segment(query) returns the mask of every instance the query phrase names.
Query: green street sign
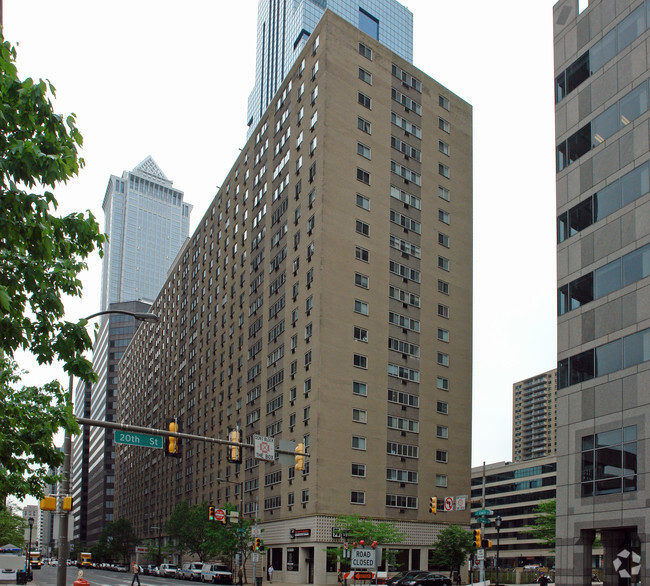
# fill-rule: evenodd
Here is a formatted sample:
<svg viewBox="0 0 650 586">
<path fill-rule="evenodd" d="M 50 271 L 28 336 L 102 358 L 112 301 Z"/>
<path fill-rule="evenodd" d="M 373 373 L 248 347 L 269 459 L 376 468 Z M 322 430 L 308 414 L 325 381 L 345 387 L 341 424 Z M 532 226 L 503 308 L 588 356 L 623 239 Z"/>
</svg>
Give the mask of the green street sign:
<svg viewBox="0 0 650 586">
<path fill-rule="evenodd" d="M 478 517 L 481 516 L 489 516 L 493 514 L 493 513 L 491 510 L 487 509 L 481 509 L 474 512 L 474 515 Z"/>
<path fill-rule="evenodd" d="M 114 443 L 161 449 L 162 449 L 164 441 L 162 436 L 152 435 L 123 431 L 115 430 L 114 435 Z"/>
</svg>

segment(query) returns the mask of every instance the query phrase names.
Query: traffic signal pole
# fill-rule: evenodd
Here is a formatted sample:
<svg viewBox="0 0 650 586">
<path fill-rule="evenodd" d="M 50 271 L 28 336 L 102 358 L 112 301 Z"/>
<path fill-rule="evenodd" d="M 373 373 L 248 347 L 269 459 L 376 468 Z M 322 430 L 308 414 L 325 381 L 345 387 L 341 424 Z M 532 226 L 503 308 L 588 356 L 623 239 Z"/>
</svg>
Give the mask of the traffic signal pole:
<svg viewBox="0 0 650 586">
<path fill-rule="evenodd" d="M 485 461 L 483 464 L 482 487 L 482 509 L 486 509 L 485 500 L 486 487 L 485 466 Z M 480 581 L 484 583 L 485 581 L 485 552 L 480 562 L 479 570 L 480 574 Z M 484 520 L 481 523 L 481 536 L 485 535 L 484 534 L 485 526 Z"/>
</svg>

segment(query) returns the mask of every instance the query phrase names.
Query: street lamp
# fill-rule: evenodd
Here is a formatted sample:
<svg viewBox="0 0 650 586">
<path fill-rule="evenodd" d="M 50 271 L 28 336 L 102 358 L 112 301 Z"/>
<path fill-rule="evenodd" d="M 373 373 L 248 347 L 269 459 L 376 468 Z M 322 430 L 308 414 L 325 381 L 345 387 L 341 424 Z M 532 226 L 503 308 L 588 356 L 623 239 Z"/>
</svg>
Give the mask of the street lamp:
<svg viewBox="0 0 650 586">
<path fill-rule="evenodd" d="M 34 523 L 34 518 L 29 516 L 28 520 L 29 528 L 29 540 L 26 552 L 26 575 L 29 579 L 31 572 L 31 553 L 32 531 Z"/>
<path fill-rule="evenodd" d="M 66 586 L 66 582 L 68 551 L 68 527 L 70 511 L 62 510 L 59 513 L 58 557 L 57 576 L 57 586 Z M 71 446 L 72 440 L 71 435 L 66 429 L 63 442 L 64 460 L 61 476 L 61 493 L 65 496 L 69 495 L 70 491 L 71 461 Z M 157 315 L 150 313 L 133 312 L 124 310 L 114 309 L 94 313 L 79 321 L 87 321 L 91 319 L 102 315 L 117 314 L 127 315 L 132 317 L 138 321 L 149 322 L 158 322 L 159 319 Z M 71 405 L 73 401 L 73 375 L 70 373 L 69 380 L 68 403 Z"/>
<path fill-rule="evenodd" d="M 500 530 L 502 519 L 499 515 L 494 519 L 494 523 L 497 531 L 497 539 L 496 562 L 496 586 L 499 586 L 499 562 L 500 540 Z"/>
</svg>

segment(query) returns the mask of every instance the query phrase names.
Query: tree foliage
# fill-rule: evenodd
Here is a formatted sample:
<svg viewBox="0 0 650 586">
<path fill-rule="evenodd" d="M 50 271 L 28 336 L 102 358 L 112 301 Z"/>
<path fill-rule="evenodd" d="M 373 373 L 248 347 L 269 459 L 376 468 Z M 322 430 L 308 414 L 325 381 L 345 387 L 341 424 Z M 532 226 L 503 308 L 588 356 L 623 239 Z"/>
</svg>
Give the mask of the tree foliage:
<svg viewBox="0 0 650 586">
<path fill-rule="evenodd" d="M 128 519 L 121 518 L 105 526 L 99 539 L 91 548 L 94 560 L 112 562 L 119 561 L 128 564 L 132 552 L 135 546 L 139 544 L 139 540 L 131 523 Z"/>
<path fill-rule="evenodd" d="M 468 556 L 474 549 L 473 535 L 468 530 L 456 525 L 450 525 L 440 532 L 436 541 L 432 544 L 431 555 L 429 560 L 431 565 L 435 567 L 452 571 L 460 571 L 460 567 L 464 564 Z"/>
<path fill-rule="evenodd" d="M 355 544 L 366 545 L 370 545 L 374 542 L 379 545 L 400 543 L 405 536 L 397 529 L 395 524 L 390 522 L 379 522 L 366 518 L 362 518 L 357 515 L 341 515 L 336 518 L 335 524 L 345 537 L 346 541 L 354 547 Z M 343 561 L 344 548 L 341 547 L 329 550 L 331 555 L 336 556 L 339 561 Z M 383 548 L 383 559 L 390 562 L 393 555 L 389 550 Z"/>
<path fill-rule="evenodd" d="M 9 433 L 0 437 L 0 498 L 11 494 L 40 496 L 46 479 L 46 467 L 60 465 L 64 457 L 52 444 L 50 434 L 62 427 L 71 432 L 78 430 L 61 384 L 54 381 L 43 387 L 16 388 L 22 375 L 14 363 L 15 352 L 21 349 L 32 353 L 39 364 L 48 364 L 59 359 L 68 373 L 88 381 L 94 378 L 91 363 L 81 355 L 92 346 L 84 322 L 72 323 L 64 319 L 64 296 L 78 297 L 82 294 L 79 273 L 86 268 L 87 257 L 105 241 L 93 214 L 76 212 L 62 217 L 56 214 L 58 203 L 51 189 L 77 175 L 84 163 L 76 151 L 82 144 L 82 137 L 75 125 L 75 115 L 65 117 L 55 114 L 50 96 L 56 95 L 53 86 L 47 81 L 18 78 L 15 49 L 0 36 L 0 195 L 5 212 L 0 217 L 0 429 Z M 43 421 L 33 430 L 36 412 Z"/>
<path fill-rule="evenodd" d="M 530 534 L 549 548 L 555 548 L 556 522 L 556 498 L 551 500 L 543 501 L 538 504 L 534 512 L 536 515 L 532 526 L 530 526 Z"/>
<path fill-rule="evenodd" d="M 26 524 L 23 518 L 16 515 L 10 507 L 0 510 L 0 545 L 11 544 L 21 548 L 25 541 L 24 532 Z"/>
</svg>

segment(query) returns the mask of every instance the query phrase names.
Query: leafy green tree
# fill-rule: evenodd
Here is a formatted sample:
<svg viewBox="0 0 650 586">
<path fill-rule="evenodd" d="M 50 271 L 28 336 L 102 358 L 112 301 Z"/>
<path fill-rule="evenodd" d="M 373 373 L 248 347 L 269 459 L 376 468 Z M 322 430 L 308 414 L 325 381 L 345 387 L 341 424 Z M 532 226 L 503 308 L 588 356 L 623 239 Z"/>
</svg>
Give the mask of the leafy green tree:
<svg viewBox="0 0 650 586">
<path fill-rule="evenodd" d="M 94 561 L 120 561 L 124 563 L 128 562 L 135 546 L 139 544 L 139 540 L 131 523 L 128 519 L 121 518 L 105 526 L 99 539 L 91 548 Z"/>
<path fill-rule="evenodd" d="M 363 541 L 366 546 L 370 545 L 374 542 L 378 545 L 399 543 L 404 539 L 404 534 L 398 531 L 394 523 L 388 522 L 377 522 L 366 518 L 362 518 L 357 515 L 341 515 L 336 518 L 335 524 L 342 532 L 346 537 L 346 541 L 352 545 L 359 544 Z M 328 555 L 335 556 L 339 562 L 344 562 L 343 551 L 343 547 L 335 548 L 328 548 Z M 383 549 L 382 558 L 389 563 L 393 562 L 394 553 L 387 549 Z"/>
<path fill-rule="evenodd" d="M 95 379 L 91 363 L 81 355 L 92 346 L 84 321 L 73 323 L 64 320 L 63 296 L 79 297 L 81 293 L 79 274 L 86 266 L 86 259 L 105 240 L 92 213 L 74 213 L 61 217 L 56 214 L 58 203 L 51 189 L 77 175 L 84 163 L 77 151 L 83 139 L 75 125 L 75 115 L 65 117 L 55 114 L 50 97 L 56 95 L 53 87 L 48 81 L 19 78 L 15 64 L 16 51 L 0 34 L 0 195 L 5 213 L 0 214 L 0 507 L 4 505 L 8 494 L 40 496 L 47 479 L 47 467 L 56 468 L 63 462 L 63 454 L 52 444 L 51 435 L 60 428 L 73 432 L 79 431 L 63 388 L 56 380 L 41 387 L 17 387 L 22 374 L 14 361 L 15 352 L 21 349 L 32 352 L 40 365 L 60 360 L 68 373 L 87 381 Z"/>
<path fill-rule="evenodd" d="M 556 522 L 556 498 L 551 500 L 543 501 L 539 503 L 534 512 L 536 516 L 530 529 L 530 534 L 549 548 L 555 548 Z"/>
<path fill-rule="evenodd" d="M 431 556 L 429 561 L 433 567 L 450 570 L 450 575 L 454 570 L 460 572 L 460 568 L 465 562 L 469 554 L 474 551 L 474 547 L 473 534 L 457 525 L 450 525 L 440 532 L 435 543 L 432 544 Z"/>
<path fill-rule="evenodd" d="M 26 525 L 25 520 L 15 514 L 11 507 L 0 510 L 0 544 L 12 544 L 18 547 L 22 547 L 25 541 L 24 536 L 24 532 Z"/>
</svg>

